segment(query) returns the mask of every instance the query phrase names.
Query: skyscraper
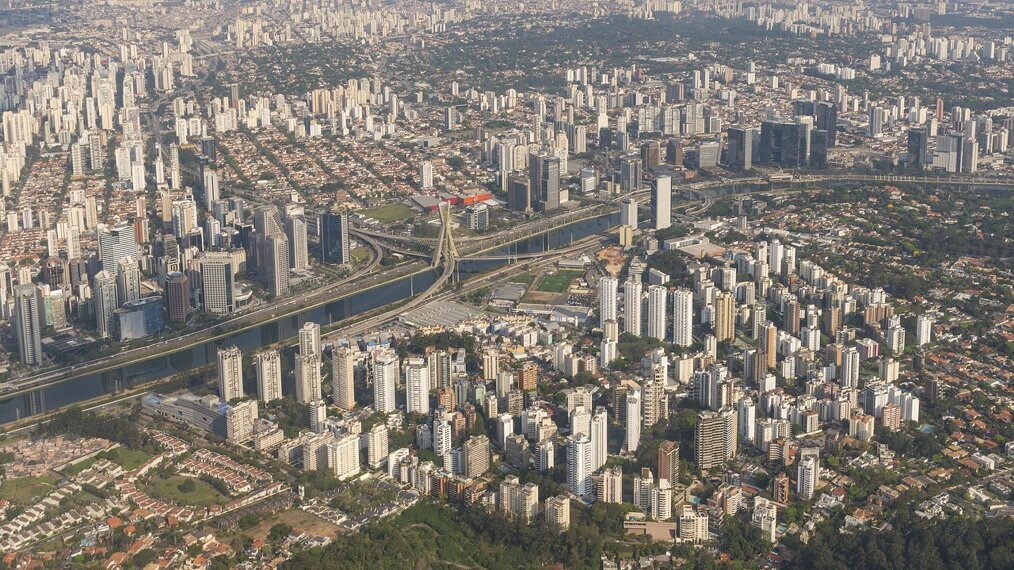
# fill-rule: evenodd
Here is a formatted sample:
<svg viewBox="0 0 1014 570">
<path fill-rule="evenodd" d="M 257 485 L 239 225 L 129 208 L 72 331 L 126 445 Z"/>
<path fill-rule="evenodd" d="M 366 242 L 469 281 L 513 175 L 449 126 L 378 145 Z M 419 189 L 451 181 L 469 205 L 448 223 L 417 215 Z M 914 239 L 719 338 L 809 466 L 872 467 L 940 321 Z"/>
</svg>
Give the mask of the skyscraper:
<svg viewBox="0 0 1014 570">
<path fill-rule="evenodd" d="M 591 497 L 594 490 L 592 483 L 592 448 L 591 441 L 586 435 L 579 435 L 570 438 L 567 450 L 567 484 L 571 491 L 582 497 Z"/>
<path fill-rule="evenodd" d="M 199 258 L 199 265 L 201 273 L 202 291 L 202 299 L 204 311 L 216 315 L 222 315 L 231 313 L 234 306 L 234 299 L 232 257 L 228 252 L 207 252 L 203 257 Z"/>
<path fill-rule="evenodd" d="M 512 210 L 522 212 L 531 212 L 533 209 L 533 203 L 531 191 L 531 181 L 522 175 L 515 174 L 508 177 L 508 186 L 507 190 L 508 196 L 508 207 Z"/>
<path fill-rule="evenodd" d="M 299 344 L 299 353 L 305 355 L 314 355 L 321 359 L 322 354 L 321 341 L 321 332 L 320 325 L 312 321 L 307 321 L 300 329 L 298 334 Z"/>
<path fill-rule="evenodd" d="M 648 337 L 664 340 L 666 339 L 666 325 L 667 313 L 666 315 L 668 293 L 666 288 L 658 285 L 650 285 L 648 289 Z"/>
<path fill-rule="evenodd" d="M 269 292 L 277 297 L 289 295 L 289 270 L 290 266 L 288 257 L 289 251 L 288 238 L 283 234 L 274 234 L 267 237 L 264 251 L 265 255 L 260 270 L 262 274 L 262 281 Z"/>
<path fill-rule="evenodd" d="M 641 406 L 641 389 L 628 386 L 625 399 L 626 413 L 626 420 L 625 424 L 626 430 L 626 448 L 629 453 L 635 453 L 639 445 L 642 421 Z"/>
<path fill-rule="evenodd" d="M 735 330 L 735 312 L 736 304 L 734 295 L 728 292 L 722 292 L 716 295 L 715 304 L 715 320 L 714 333 L 717 341 L 720 342 L 733 339 Z"/>
<path fill-rule="evenodd" d="M 532 153 L 529 158 L 529 186 L 533 199 L 538 205 L 540 211 L 551 211 L 560 207 L 560 184 L 561 168 L 560 159 L 554 156 Z"/>
<path fill-rule="evenodd" d="M 618 282 L 615 277 L 602 277 L 599 283 L 599 317 L 600 323 L 609 320 L 617 320 L 617 294 Z"/>
<path fill-rule="evenodd" d="M 653 182 L 653 190 L 651 196 L 651 212 L 655 230 L 662 230 L 670 227 L 672 223 L 671 203 L 672 195 L 672 180 L 670 176 L 658 176 Z"/>
<path fill-rule="evenodd" d="M 374 353 L 373 360 L 374 407 L 377 412 L 386 414 L 395 411 L 396 407 L 395 392 L 398 379 L 398 355 L 392 351 L 382 350 Z"/>
<path fill-rule="evenodd" d="M 237 346 L 217 349 L 218 390 L 220 398 L 225 401 L 230 401 L 234 399 L 243 397 L 242 354 Z"/>
<path fill-rule="evenodd" d="M 669 441 L 663 441 L 659 447 L 658 454 L 658 475 L 659 479 L 664 479 L 672 483 L 678 482 L 680 469 L 679 464 L 680 445 L 679 442 Z"/>
<path fill-rule="evenodd" d="M 116 320 L 114 312 L 118 308 L 116 278 L 112 272 L 102 270 L 94 276 L 93 287 L 93 299 L 96 321 L 96 329 L 102 337 L 111 336 L 116 330 Z"/>
<path fill-rule="evenodd" d="M 288 217 L 286 221 L 286 227 L 289 250 L 288 254 L 289 260 L 289 267 L 294 270 L 299 271 L 305 270 L 309 267 L 308 246 L 307 225 L 305 219 L 300 215 L 294 215 Z"/>
<path fill-rule="evenodd" d="M 298 403 L 304 404 L 321 399 L 321 380 L 320 359 L 314 354 L 295 354 L 295 398 Z"/>
<path fill-rule="evenodd" d="M 191 296 L 189 279 L 184 273 L 178 272 L 171 272 L 166 277 L 166 293 L 167 309 L 169 321 L 178 323 L 185 322 L 189 315 L 191 308 L 190 300 Z"/>
<path fill-rule="evenodd" d="M 639 280 L 630 279 L 624 283 L 624 332 L 636 336 L 641 336 L 642 321 L 641 314 L 641 306 L 642 286 Z"/>
<path fill-rule="evenodd" d="M 695 457 L 698 468 L 702 470 L 708 470 L 722 465 L 735 457 L 737 450 L 737 414 L 734 409 L 726 407 L 717 412 L 708 410 L 699 412 L 695 428 Z"/>
<path fill-rule="evenodd" d="M 742 127 L 733 126 L 727 130 L 728 142 L 726 149 L 726 164 L 732 169 L 745 171 L 752 169 L 752 131 Z"/>
<path fill-rule="evenodd" d="M 640 189 L 642 181 L 642 164 L 638 156 L 627 156 L 620 159 L 620 177 L 621 191 L 625 193 Z"/>
<path fill-rule="evenodd" d="M 351 262 L 349 235 L 349 223 L 347 211 L 325 213 L 321 215 L 319 227 L 323 262 L 346 265 Z"/>
<path fill-rule="evenodd" d="M 406 408 L 408 413 L 428 414 L 430 410 L 429 401 L 429 389 L 430 385 L 429 370 L 423 359 L 410 359 L 405 368 Z"/>
<path fill-rule="evenodd" d="M 693 317 L 693 291 L 681 288 L 674 291 L 672 295 L 673 303 L 673 343 L 682 347 L 687 347 L 691 345 L 693 341 L 692 335 Z"/>
<path fill-rule="evenodd" d="M 926 128 L 913 128 L 908 131 L 907 145 L 908 159 L 908 166 L 915 168 L 923 168 L 926 164 L 926 159 L 928 152 L 928 134 Z"/>
<path fill-rule="evenodd" d="M 116 274 L 117 290 L 117 302 L 119 306 L 139 299 L 141 295 L 140 290 L 141 273 L 135 258 L 131 256 L 122 258 L 117 262 L 118 270 Z"/>
<path fill-rule="evenodd" d="M 600 407 L 592 416 L 591 421 L 589 438 L 591 442 L 592 450 L 592 471 L 596 471 L 605 465 L 608 455 L 608 414 L 605 408 Z"/>
<path fill-rule="evenodd" d="M 254 354 L 254 363 L 256 372 L 258 395 L 259 400 L 266 403 L 282 398 L 282 382 L 281 357 L 277 350 L 269 349 Z"/>
<path fill-rule="evenodd" d="M 354 379 L 354 355 L 351 349 L 340 347 L 335 349 L 332 360 L 332 394 L 335 405 L 345 410 L 352 410 L 355 406 Z"/>
<path fill-rule="evenodd" d="M 102 269 L 108 271 L 115 276 L 119 270 L 119 261 L 125 257 L 137 258 L 138 248 L 133 228 L 128 224 L 123 224 L 112 227 L 100 223 L 97 228 L 99 255 Z"/>
<path fill-rule="evenodd" d="M 826 146 L 829 148 L 835 147 L 837 139 L 837 126 L 838 108 L 836 103 L 821 101 L 816 104 L 815 113 L 815 130 L 826 132 Z"/>
<path fill-rule="evenodd" d="M 12 321 L 14 332 L 18 347 L 20 360 L 24 366 L 38 366 L 42 364 L 43 356 L 41 341 L 42 324 L 41 319 L 41 309 L 36 287 L 27 283 L 14 286 L 14 310 Z"/>
</svg>

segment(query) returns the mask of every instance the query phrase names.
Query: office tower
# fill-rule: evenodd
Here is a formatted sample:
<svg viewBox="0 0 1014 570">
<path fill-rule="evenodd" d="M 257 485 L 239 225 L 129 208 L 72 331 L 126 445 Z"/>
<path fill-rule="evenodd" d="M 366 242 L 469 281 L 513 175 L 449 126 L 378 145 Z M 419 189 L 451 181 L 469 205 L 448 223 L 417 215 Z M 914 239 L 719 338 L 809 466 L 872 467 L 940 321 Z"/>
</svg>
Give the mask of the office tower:
<svg viewBox="0 0 1014 570">
<path fill-rule="evenodd" d="M 669 441 L 663 441 L 660 446 L 658 452 L 658 477 L 675 484 L 679 479 L 680 467 L 679 462 L 680 446 L 679 442 Z"/>
<path fill-rule="evenodd" d="M 752 131 L 746 128 L 733 126 L 729 128 L 727 132 L 728 142 L 726 149 L 726 163 L 729 168 L 743 171 L 750 170 L 752 166 Z"/>
<path fill-rule="evenodd" d="M 377 423 L 363 436 L 366 441 L 367 457 L 367 462 L 370 468 L 375 469 L 379 469 L 387 459 L 389 454 L 389 431 L 387 425 L 383 423 Z"/>
<path fill-rule="evenodd" d="M 433 188 L 433 164 L 429 161 L 424 161 L 419 164 L 418 179 L 418 186 L 420 190 L 425 190 Z"/>
<path fill-rule="evenodd" d="M 524 176 L 517 174 L 513 174 L 508 179 L 508 185 L 507 189 L 508 199 L 508 208 L 515 211 L 524 212 L 531 212 L 533 209 L 533 204 L 530 179 Z"/>
<path fill-rule="evenodd" d="M 873 137 L 877 137 L 882 136 L 883 132 L 884 124 L 886 117 L 886 113 L 884 108 L 877 106 L 871 106 L 869 110 L 868 123 L 868 136 Z"/>
<path fill-rule="evenodd" d="M 166 279 L 166 296 L 168 317 L 170 322 L 182 323 L 186 321 L 190 313 L 191 307 L 191 295 L 189 279 L 184 273 L 178 272 L 172 272 L 167 274 Z"/>
<path fill-rule="evenodd" d="M 224 252 L 208 252 L 198 260 L 201 274 L 203 308 L 205 312 L 217 315 L 224 315 L 232 312 L 234 305 L 234 294 L 232 260 L 231 254 Z"/>
<path fill-rule="evenodd" d="M 659 141 L 652 140 L 646 142 L 641 145 L 640 150 L 641 163 L 642 169 L 647 170 L 657 167 L 661 161 L 661 149 Z"/>
<path fill-rule="evenodd" d="M 114 313 L 118 306 L 118 299 L 115 275 L 111 272 L 103 270 L 95 275 L 93 286 L 93 301 L 96 319 L 96 329 L 102 337 L 108 337 L 116 331 L 116 322 Z"/>
<path fill-rule="evenodd" d="M 913 128 L 908 131 L 907 145 L 908 161 L 908 166 L 920 169 L 926 167 L 926 158 L 928 154 L 928 133 L 925 127 L 921 128 Z"/>
<path fill-rule="evenodd" d="M 827 161 L 828 149 L 827 140 L 828 132 L 821 130 L 812 130 L 810 136 L 810 141 L 809 162 L 810 166 L 820 169 L 827 168 Z"/>
<path fill-rule="evenodd" d="M 837 126 L 838 108 L 836 103 L 821 101 L 816 104 L 816 111 L 814 127 L 818 131 L 822 131 L 826 133 L 826 147 L 831 148 L 836 146 L 837 136 Z"/>
<path fill-rule="evenodd" d="M 673 305 L 673 343 L 678 346 L 685 347 L 689 347 L 693 342 L 692 332 L 693 320 L 693 291 L 681 288 L 674 291 L 672 295 Z"/>
<path fill-rule="evenodd" d="M 315 354 L 296 354 L 294 370 L 295 374 L 295 398 L 297 402 L 303 404 L 322 399 L 321 392 L 321 379 L 320 360 Z"/>
<path fill-rule="evenodd" d="M 674 166 L 683 166 L 683 149 L 678 139 L 670 139 L 666 145 L 666 162 Z"/>
<path fill-rule="evenodd" d="M 399 374 L 398 365 L 398 355 L 392 351 L 381 350 L 374 353 L 372 366 L 374 393 L 374 407 L 377 412 L 386 414 L 395 411 L 396 407 L 395 392 Z"/>
<path fill-rule="evenodd" d="M 327 444 L 328 465 L 338 480 L 344 480 L 360 473 L 361 468 L 360 461 L 360 444 L 358 435 L 350 433 L 338 437 L 333 441 Z"/>
<path fill-rule="evenodd" d="M 931 342 L 932 334 L 932 328 L 934 324 L 934 319 L 931 315 L 925 314 L 917 316 L 915 335 L 916 337 L 915 344 L 918 348 Z"/>
<path fill-rule="evenodd" d="M 562 495 L 561 496 L 551 497 L 545 501 L 545 518 L 548 525 L 552 528 L 561 532 L 569 529 L 570 523 L 570 498 Z"/>
<path fill-rule="evenodd" d="M 726 407 L 719 411 L 704 410 L 698 414 L 695 430 L 695 457 L 698 468 L 702 470 L 708 470 L 722 465 L 735 457 L 737 449 L 737 413 L 734 409 Z"/>
<path fill-rule="evenodd" d="M 468 478 L 479 477 L 488 471 L 490 466 L 490 445 L 488 437 L 484 435 L 480 435 L 471 437 L 462 444 L 462 449 L 464 464 L 463 475 Z"/>
<path fill-rule="evenodd" d="M 634 228 L 638 228 L 638 203 L 632 198 L 625 198 L 620 205 L 620 224 Z"/>
<path fill-rule="evenodd" d="M 642 325 L 641 308 L 642 286 L 639 280 L 630 279 L 624 283 L 624 332 L 636 336 L 641 336 Z"/>
<path fill-rule="evenodd" d="M 639 445 L 642 422 L 641 392 L 640 388 L 628 387 L 625 400 L 626 412 L 626 448 L 629 453 L 635 453 Z"/>
<path fill-rule="evenodd" d="M 354 379 L 354 353 L 349 348 L 339 347 L 334 350 L 332 361 L 332 394 L 335 405 L 347 411 L 352 410 L 355 406 Z"/>
<path fill-rule="evenodd" d="M 129 302 L 134 301 L 140 298 L 140 289 L 141 273 L 136 261 L 133 257 L 125 257 L 118 261 L 118 270 L 116 274 L 117 290 L 117 302 L 120 307 Z"/>
<path fill-rule="evenodd" d="M 276 297 L 284 296 L 289 294 L 289 277 L 288 238 L 283 234 L 267 235 L 264 251 L 265 256 L 258 270 L 262 273 L 261 279 L 267 290 Z"/>
<path fill-rule="evenodd" d="M 714 333 L 717 341 L 720 342 L 733 339 L 735 331 L 735 311 L 736 307 L 735 296 L 728 292 L 721 292 L 715 297 Z"/>
<path fill-rule="evenodd" d="M 621 191 L 625 193 L 631 192 L 640 189 L 642 181 L 642 164 L 638 157 L 630 156 L 620 158 L 620 179 Z"/>
<path fill-rule="evenodd" d="M 287 218 L 286 222 L 286 226 L 288 245 L 289 249 L 288 254 L 290 268 L 297 271 L 305 271 L 309 266 L 308 241 L 307 225 L 303 216 L 295 215 Z"/>
<path fill-rule="evenodd" d="M 430 409 L 429 402 L 429 390 L 430 384 L 429 369 L 422 359 L 410 359 L 405 369 L 406 401 L 406 408 L 408 413 L 428 414 Z"/>
<path fill-rule="evenodd" d="M 570 490 L 581 497 L 591 497 L 594 490 L 592 484 L 592 450 L 591 441 L 586 435 L 578 435 L 569 439 L 567 453 L 567 485 Z"/>
<path fill-rule="evenodd" d="M 605 408 L 600 408 L 591 416 L 590 433 L 589 438 L 591 442 L 592 450 L 592 471 L 597 471 L 605 465 L 608 457 L 608 414 Z"/>
<path fill-rule="evenodd" d="M 213 164 L 217 162 L 217 140 L 209 136 L 204 136 L 201 140 L 201 153 Z"/>
<path fill-rule="evenodd" d="M 227 440 L 231 443 L 241 443 L 246 442 L 253 438 L 255 426 L 259 417 L 258 404 L 257 400 L 247 400 L 229 406 L 226 415 L 226 428 Z"/>
<path fill-rule="evenodd" d="M 808 455 L 801 458 L 797 470 L 797 493 L 802 500 L 809 500 L 814 496 L 817 484 L 819 480 L 819 459 L 814 455 Z"/>
<path fill-rule="evenodd" d="M 133 227 L 127 224 L 123 224 L 112 227 L 100 223 L 97 228 L 100 267 L 116 276 L 119 270 L 119 261 L 125 257 L 137 258 L 138 248 Z"/>
<path fill-rule="evenodd" d="M 544 212 L 560 208 L 560 187 L 561 163 L 558 157 L 533 153 L 529 157 L 529 186 L 534 204 L 538 205 L 539 210 Z"/>
<path fill-rule="evenodd" d="M 802 123 L 792 123 L 779 120 L 762 121 L 759 141 L 757 162 L 763 164 L 778 165 L 791 168 L 804 166 L 808 163 L 810 145 L 811 125 Z"/>
<path fill-rule="evenodd" d="M 237 346 L 217 349 L 218 390 L 220 398 L 225 401 L 229 401 L 244 397 L 242 367 L 242 354 Z"/>
<path fill-rule="evenodd" d="M 600 323 L 610 320 L 614 321 L 618 319 L 617 312 L 617 296 L 618 282 L 616 278 L 612 277 L 603 277 L 599 283 L 599 317 Z"/>
<path fill-rule="evenodd" d="M 259 400 L 266 403 L 282 398 L 282 372 L 281 357 L 278 351 L 273 349 L 267 349 L 254 354 L 254 364 L 256 371 L 257 387 Z"/>
<path fill-rule="evenodd" d="M 39 297 L 35 286 L 29 283 L 14 286 L 14 311 L 12 317 L 12 326 L 17 344 L 21 363 L 25 366 L 40 366 L 43 361 L 43 356 L 41 338 L 43 322 L 41 320 L 42 310 Z"/>
<path fill-rule="evenodd" d="M 351 264 L 348 213 L 343 211 L 325 213 L 321 215 L 319 229 L 323 262 L 344 265 Z"/>
<path fill-rule="evenodd" d="M 651 196 L 651 212 L 655 230 L 662 230 L 670 227 L 672 223 L 671 203 L 672 195 L 672 180 L 670 176 L 659 176 L 653 182 L 653 190 Z"/>
<path fill-rule="evenodd" d="M 205 167 L 203 169 L 204 206 L 207 211 L 211 211 L 214 203 L 220 199 L 220 192 L 218 172 L 214 169 Z"/>
<path fill-rule="evenodd" d="M 298 345 L 299 353 L 303 355 L 313 355 L 321 358 L 322 354 L 321 337 L 321 332 L 320 325 L 311 321 L 307 321 L 300 329 L 298 335 Z"/>
<path fill-rule="evenodd" d="M 651 284 L 648 288 L 648 337 L 664 340 L 666 339 L 666 315 L 668 291 L 665 287 Z"/>
</svg>

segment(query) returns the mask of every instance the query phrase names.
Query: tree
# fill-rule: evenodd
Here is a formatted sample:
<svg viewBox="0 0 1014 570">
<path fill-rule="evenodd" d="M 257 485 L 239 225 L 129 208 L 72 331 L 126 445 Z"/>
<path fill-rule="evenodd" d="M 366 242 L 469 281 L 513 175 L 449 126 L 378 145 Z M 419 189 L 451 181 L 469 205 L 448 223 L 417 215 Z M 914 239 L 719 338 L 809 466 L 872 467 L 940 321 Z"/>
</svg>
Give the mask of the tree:
<svg viewBox="0 0 1014 570">
<path fill-rule="evenodd" d="M 193 479 L 188 478 L 177 486 L 181 493 L 193 493 L 196 489 L 196 485 Z"/>
<path fill-rule="evenodd" d="M 268 535 L 268 539 L 273 542 L 280 542 L 290 535 L 293 531 L 293 526 L 283 523 L 272 525 Z"/>
</svg>

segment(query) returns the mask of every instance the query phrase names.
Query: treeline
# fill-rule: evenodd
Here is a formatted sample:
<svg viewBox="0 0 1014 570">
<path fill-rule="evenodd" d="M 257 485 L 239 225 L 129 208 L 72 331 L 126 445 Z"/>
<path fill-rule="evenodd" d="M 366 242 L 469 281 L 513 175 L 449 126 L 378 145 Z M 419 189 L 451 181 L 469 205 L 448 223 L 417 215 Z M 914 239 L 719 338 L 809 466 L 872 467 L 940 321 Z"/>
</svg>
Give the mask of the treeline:
<svg viewBox="0 0 1014 570">
<path fill-rule="evenodd" d="M 328 546 L 299 552 L 284 567 L 297 570 L 308 569 L 357 568 L 386 569 L 453 567 L 512 568 L 539 567 L 551 562 L 559 562 L 570 568 L 599 567 L 605 536 L 622 533 L 620 505 L 595 505 L 588 509 L 572 508 L 572 527 L 566 532 L 558 533 L 540 521 L 529 526 L 517 524 L 496 513 L 489 513 L 479 507 L 455 508 L 425 500 L 395 518 L 365 527 L 360 533 L 340 536 Z"/>
<path fill-rule="evenodd" d="M 869 529 L 852 533 L 840 533 L 837 524 L 829 521 L 822 524 L 808 545 L 803 546 L 789 567 L 810 570 L 846 568 L 850 570 L 912 568 L 923 570 L 951 569 L 984 570 L 1014 568 L 1014 520 L 1009 518 L 976 520 L 950 519 L 943 521 L 925 521 L 907 512 L 894 522 L 892 528 L 885 530 Z"/>
<path fill-rule="evenodd" d="M 108 439 L 119 443 L 131 449 L 141 449 L 145 442 L 146 436 L 138 427 L 139 408 L 135 408 L 130 414 L 100 415 L 94 412 L 87 412 L 76 406 L 67 409 L 53 416 L 51 420 L 39 427 L 39 434 L 43 436 L 50 436 L 64 434 Z"/>
</svg>

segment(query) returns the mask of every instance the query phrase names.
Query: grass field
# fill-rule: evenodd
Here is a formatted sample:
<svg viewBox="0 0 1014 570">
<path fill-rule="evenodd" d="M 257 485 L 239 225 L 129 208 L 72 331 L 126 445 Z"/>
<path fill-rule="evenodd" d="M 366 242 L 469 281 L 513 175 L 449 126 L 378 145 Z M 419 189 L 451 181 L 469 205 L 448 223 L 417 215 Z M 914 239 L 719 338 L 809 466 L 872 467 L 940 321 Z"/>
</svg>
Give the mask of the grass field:
<svg viewBox="0 0 1014 570">
<path fill-rule="evenodd" d="M 297 508 L 281 512 L 263 520 L 256 526 L 242 533 L 255 539 L 266 538 L 272 526 L 283 523 L 290 525 L 293 529 L 306 532 L 313 535 L 324 536 L 334 536 L 339 527 L 333 524 Z"/>
<path fill-rule="evenodd" d="M 46 476 L 6 479 L 0 486 L 0 499 L 6 499 L 18 505 L 29 505 L 48 494 L 60 479 L 54 475 L 44 475 Z"/>
<path fill-rule="evenodd" d="M 540 280 L 536 289 L 540 292 L 561 293 L 566 291 L 570 283 L 575 279 L 584 274 L 580 271 L 572 270 L 561 270 L 556 273 L 544 275 Z"/>
<path fill-rule="evenodd" d="M 161 498 L 183 505 L 202 507 L 226 503 L 229 499 L 220 493 L 209 484 L 199 479 L 176 475 L 163 480 L 156 480 L 152 486 L 152 493 Z M 181 485 L 188 480 L 194 482 L 194 491 L 186 492 L 181 489 Z"/>
<path fill-rule="evenodd" d="M 416 215 L 416 210 L 406 204 L 400 203 L 393 203 L 367 209 L 360 212 L 364 215 L 375 219 L 381 223 L 388 223 L 410 219 Z"/>
<path fill-rule="evenodd" d="M 104 452 L 93 457 L 75 464 L 63 470 L 67 475 L 74 475 L 79 473 L 90 467 L 99 459 L 106 459 L 121 466 L 124 470 L 129 471 L 138 467 L 146 461 L 152 456 L 142 451 L 128 449 L 123 447 L 118 447 Z"/>
<path fill-rule="evenodd" d="M 353 263 L 357 265 L 364 263 L 370 260 L 371 256 L 371 248 L 367 247 L 358 247 L 352 249 L 350 253 Z"/>
</svg>

